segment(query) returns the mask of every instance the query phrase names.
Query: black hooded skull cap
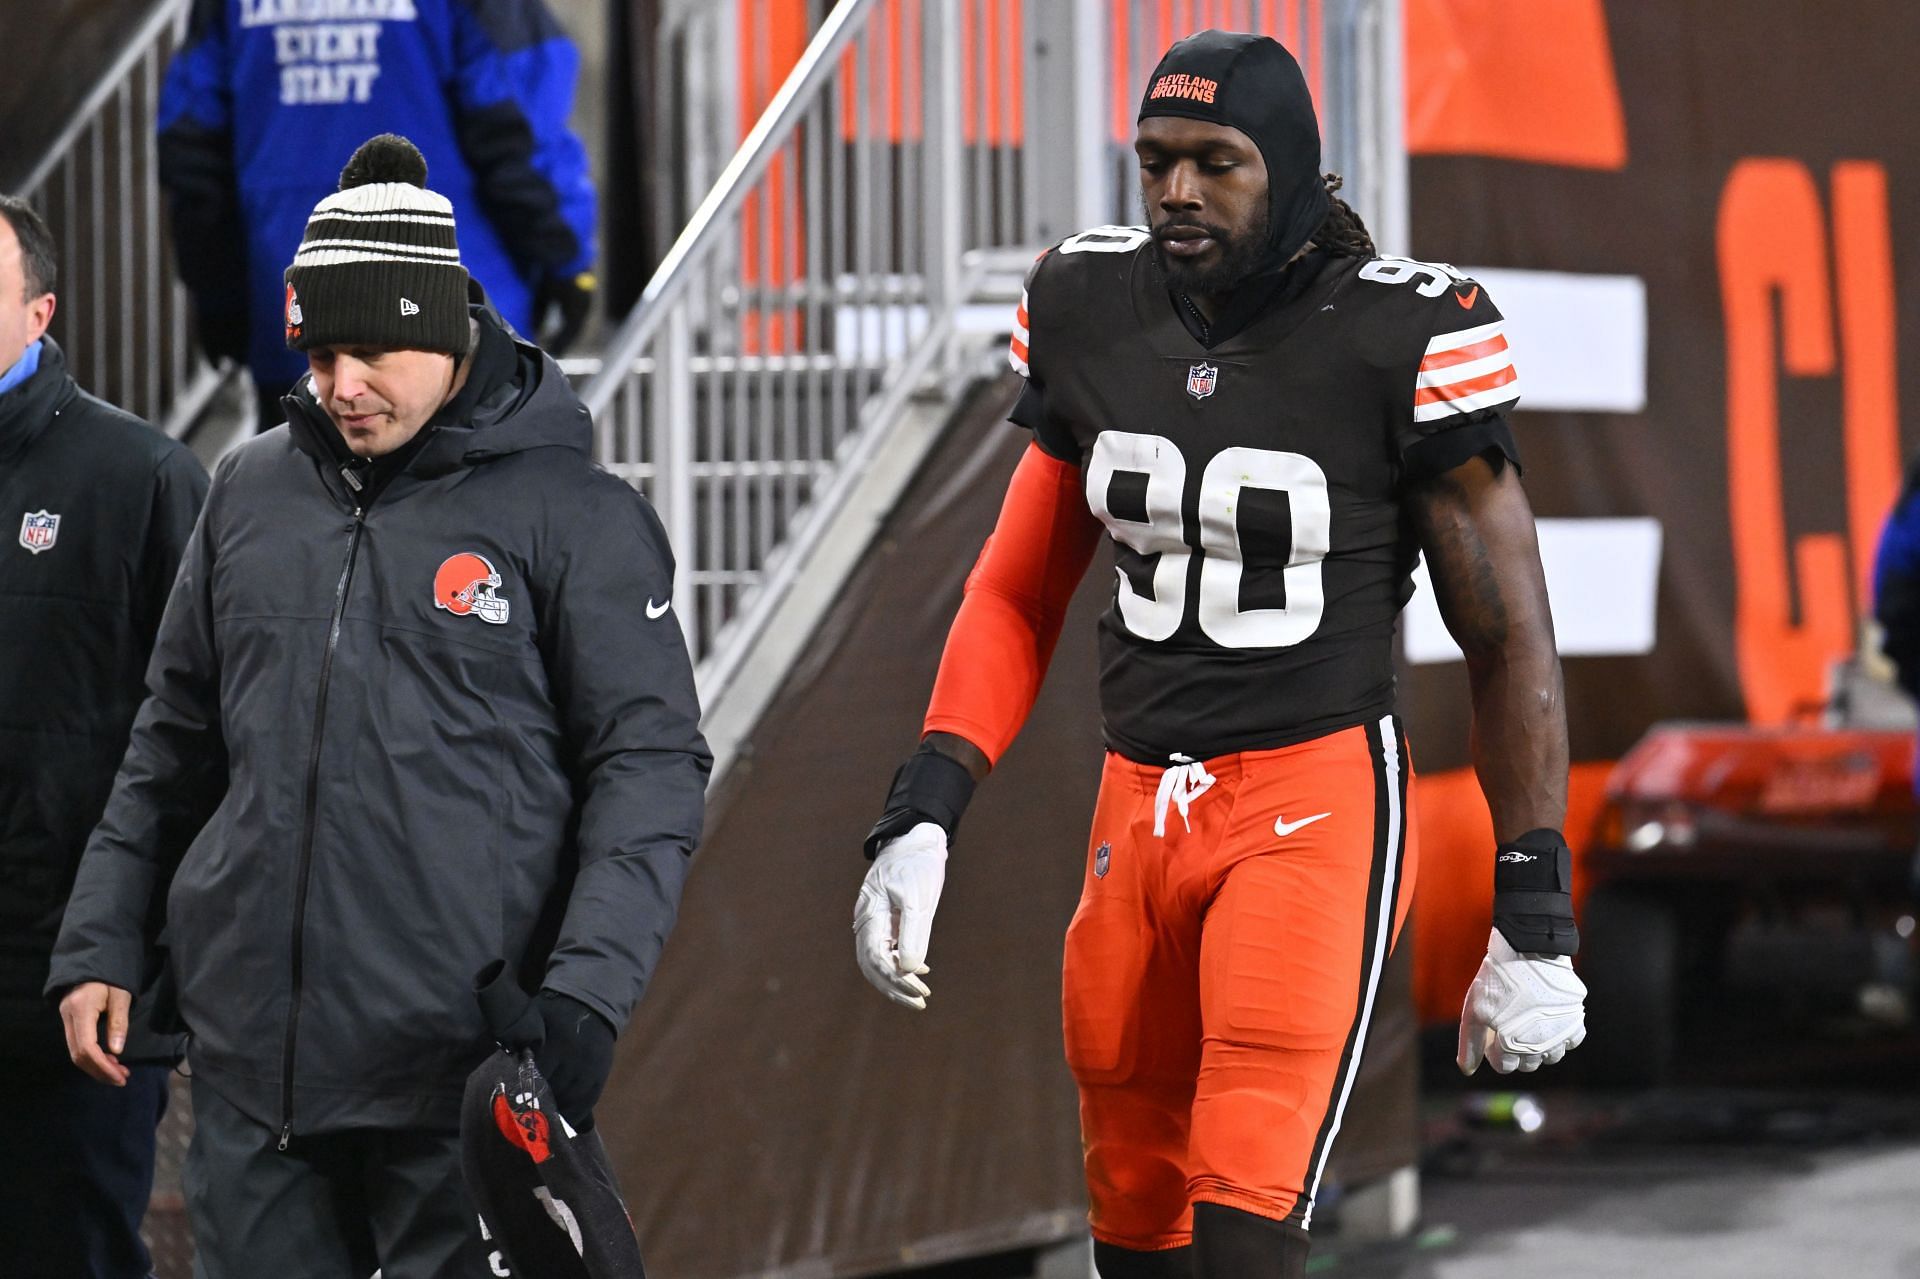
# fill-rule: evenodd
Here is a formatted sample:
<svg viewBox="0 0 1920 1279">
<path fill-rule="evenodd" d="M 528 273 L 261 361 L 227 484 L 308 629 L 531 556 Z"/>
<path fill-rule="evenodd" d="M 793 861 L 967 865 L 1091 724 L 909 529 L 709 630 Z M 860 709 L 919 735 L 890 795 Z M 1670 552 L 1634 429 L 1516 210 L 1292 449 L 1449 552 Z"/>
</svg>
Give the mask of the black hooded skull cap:
<svg viewBox="0 0 1920 1279">
<path fill-rule="evenodd" d="M 1286 263 L 1311 237 L 1332 207 L 1321 169 L 1321 139 L 1312 97 L 1299 64 L 1281 44 L 1267 36 L 1206 29 L 1171 45 L 1149 79 L 1138 117 L 1178 116 L 1236 128 L 1252 139 L 1265 160 L 1269 183 L 1268 250 L 1277 263 Z"/>
</svg>

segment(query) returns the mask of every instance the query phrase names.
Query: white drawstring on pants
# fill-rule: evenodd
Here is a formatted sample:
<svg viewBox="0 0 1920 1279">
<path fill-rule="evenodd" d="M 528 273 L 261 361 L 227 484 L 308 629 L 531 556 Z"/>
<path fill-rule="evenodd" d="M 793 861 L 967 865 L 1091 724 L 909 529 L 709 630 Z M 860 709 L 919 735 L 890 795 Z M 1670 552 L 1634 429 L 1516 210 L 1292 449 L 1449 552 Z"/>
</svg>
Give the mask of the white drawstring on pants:
<svg viewBox="0 0 1920 1279">
<path fill-rule="evenodd" d="M 1154 835 L 1164 838 L 1167 812 L 1170 804 L 1176 808 L 1186 828 L 1190 833 L 1189 809 L 1193 802 L 1214 784 L 1216 779 L 1208 773 L 1203 763 L 1179 753 L 1169 756 L 1175 762 L 1163 771 L 1154 803 Z"/>
</svg>

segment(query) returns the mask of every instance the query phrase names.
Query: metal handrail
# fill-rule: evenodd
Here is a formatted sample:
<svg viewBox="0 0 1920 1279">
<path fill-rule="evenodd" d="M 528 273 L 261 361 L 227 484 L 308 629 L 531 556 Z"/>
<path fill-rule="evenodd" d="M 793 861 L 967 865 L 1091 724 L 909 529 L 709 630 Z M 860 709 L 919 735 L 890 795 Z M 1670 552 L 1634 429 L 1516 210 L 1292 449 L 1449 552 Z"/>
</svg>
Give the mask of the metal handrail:
<svg viewBox="0 0 1920 1279">
<path fill-rule="evenodd" d="M 876 6 L 878 0 L 842 0 L 829 14 L 822 27 L 663 258 L 604 357 L 606 369 L 619 369 L 636 361 L 665 318 L 668 306 L 689 288 L 692 277 L 686 265 L 712 250 L 727 218 L 742 208 L 754 183 L 767 171 L 779 149 L 798 126 L 803 114 L 836 69 L 835 62 Z M 618 388 L 617 380 L 601 376 L 588 384 L 583 396 L 590 413 L 604 412 Z"/>
<path fill-rule="evenodd" d="M 681 562 L 675 602 L 697 659 L 713 658 L 740 637 L 770 572 L 788 573 L 861 455 L 866 434 L 901 402 L 947 342 L 963 243 L 959 231 L 958 6 L 975 0 L 843 0 L 829 12 L 693 212 L 582 392 L 601 439 L 600 461 L 653 497 Z M 701 86 L 738 82 L 725 61 L 756 45 L 739 37 L 738 14 L 721 6 L 702 17 L 700 53 L 713 59 Z M 709 693 L 728 667 L 702 660 L 701 684 Z M 705 121 L 712 102 L 681 103 L 682 119 Z M 899 15 L 910 4 L 921 36 L 905 37 Z"/>
<path fill-rule="evenodd" d="M 681 564 L 675 600 L 709 698 L 724 691 L 801 578 L 809 557 L 915 393 L 957 399 L 960 343 L 989 338 L 961 309 L 981 275 L 963 264 L 972 252 L 1024 256 L 1091 223 L 1138 212 L 1130 143 L 1131 104 L 1158 48 L 1165 11 L 1150 0 L 842 0 L 832 8 L 735 151 L 724 148 L 743 91 L 771 81 L 770 38 L 755 0 L 712 0 L 671 29 L 674 75 L 662 75 L 660 119 L 676 122 L 670 141 L 692 175 L 718 171 L 584 389 L 603 464 L 654 499 Z M 1234 0 L 1217 7 L 1295 44 L 1332 119 L 1327 155 L 1376 227 L 1395 225 L 1370 194 L 1394 195 L 1393 137 L 1380 146 L 1383 119 L 1397 114 L 1397 66 L 1388 55 L 1399 0 Z M 1202 6 L 1175 6 L 1194 21 Z"/>
<path fill-rule="evenodd" d="M 855 433 L 853 445 L 830 474 L 817 500 L 797 520 L 786 541 L 778 549 L 778 561 L 769 561 L 769 573 L 781 562 L 804 563 L 817 543 L 825 536 L 830 516 L 856 481 L 883 437 L 881 429 L 901 411 L 914 388 L 930 370 L 951 333 L 953 316 L 950 310 L 935 318 L 933 329 L 908 359 L 901 375 L 890 382 L 885 392 L 863 410 L 865 428 Z M 749 645 L 727 640 L 752 636 L 763 630 L 782 602 L 780 589 L 760 589 L 743 603 L 742 609 L 710 653 L 701 671 L 703 690 L 710 693 L 727 687 L 749 655 Z"/>
<path fill-rule="evenodd" d="M 67 123 L 49 146 L 46 153 L 21 184 L 21 190 L 30 192 L 38 188 L 59 161 L 65 157 L 81 134 L 116 90 L 125 82 L 136 63 L 163 39 L 173 37 L 190 8 L 191 0 L 161 0 L 135 30 L 113 62 L 101 74 L 90 91 L 70 116 Z"/>
<path fill-rule="evenodd" d="M 202 360 L 192 341 L 191 300 L 175 275 L 158 176 L 156 133 L 160 87 L 170 54 L 185 32 L 192 0 L 161 0 L 141 22 L 30 173 L 21 191 L 47 220 L 61 249 L 62 268 L 55 328 L 74 378 L 87 390 L 177 436 L 184 433 L 224 376 Z"/>
</svg>

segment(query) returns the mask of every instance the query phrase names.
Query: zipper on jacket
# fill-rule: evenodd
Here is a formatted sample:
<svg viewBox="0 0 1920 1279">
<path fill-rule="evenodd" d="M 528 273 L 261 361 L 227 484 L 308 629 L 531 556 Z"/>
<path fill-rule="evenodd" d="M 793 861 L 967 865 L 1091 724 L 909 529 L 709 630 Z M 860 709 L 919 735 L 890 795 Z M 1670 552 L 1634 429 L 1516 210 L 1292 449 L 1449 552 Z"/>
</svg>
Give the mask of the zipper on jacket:
<svg viewBox="0 0 1920 1279">
<path fill-rule="evenodd" d="M 283 1050 L 282 1094 L 283 1122 L 277 1149 L 283 1153 L 289 1146 L 293 1121 L 294 1065 L 303 978 L 304 919 L 308 895 L 317 810 L 317 795 L 323 734 L 331 672 L 364 520 L 364 509 L 356 504 L 345 557 L 336 592 L 318 684 L 318 694 L 310 749 L 291 938 L 291 997 Z M 361 485 L 342 467 L 343 476 L 357 493 Z"/>
</svg>

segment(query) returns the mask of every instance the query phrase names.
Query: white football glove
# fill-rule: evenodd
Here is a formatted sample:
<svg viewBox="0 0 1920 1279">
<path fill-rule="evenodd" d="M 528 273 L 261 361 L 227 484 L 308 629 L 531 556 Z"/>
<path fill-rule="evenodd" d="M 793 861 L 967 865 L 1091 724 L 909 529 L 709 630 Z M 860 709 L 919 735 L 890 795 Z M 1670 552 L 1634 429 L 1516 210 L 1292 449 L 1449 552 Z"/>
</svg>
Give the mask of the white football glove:
<svg viewBox="0 0 1920 1279">
<path fill-rule="evenodd" d="M 943 888 L 948 837 L 936 823 L 923 822 L 881 846 L 859 892 L 854 923 L 857 963 L 869 982 L 894 1002 L 924 1011 L 930 990 L 921 977 L 931 971 L 925 963 L 933 917 Z"/>
<path fill-rule="evenodd" d="M 1587 992 L 1568 957 L 1518 953 L 1495 928 L 1490 934 L 1488 953 L 1470 987 L 1464 1003 L 1459 1030 L 1457 1065 L 1468 1076 L 1486 1059 L 1498 1073 L 1529 1072 L 1557 1062 L 1586 1038 L 1583 1002 Z"/>
</svg>

